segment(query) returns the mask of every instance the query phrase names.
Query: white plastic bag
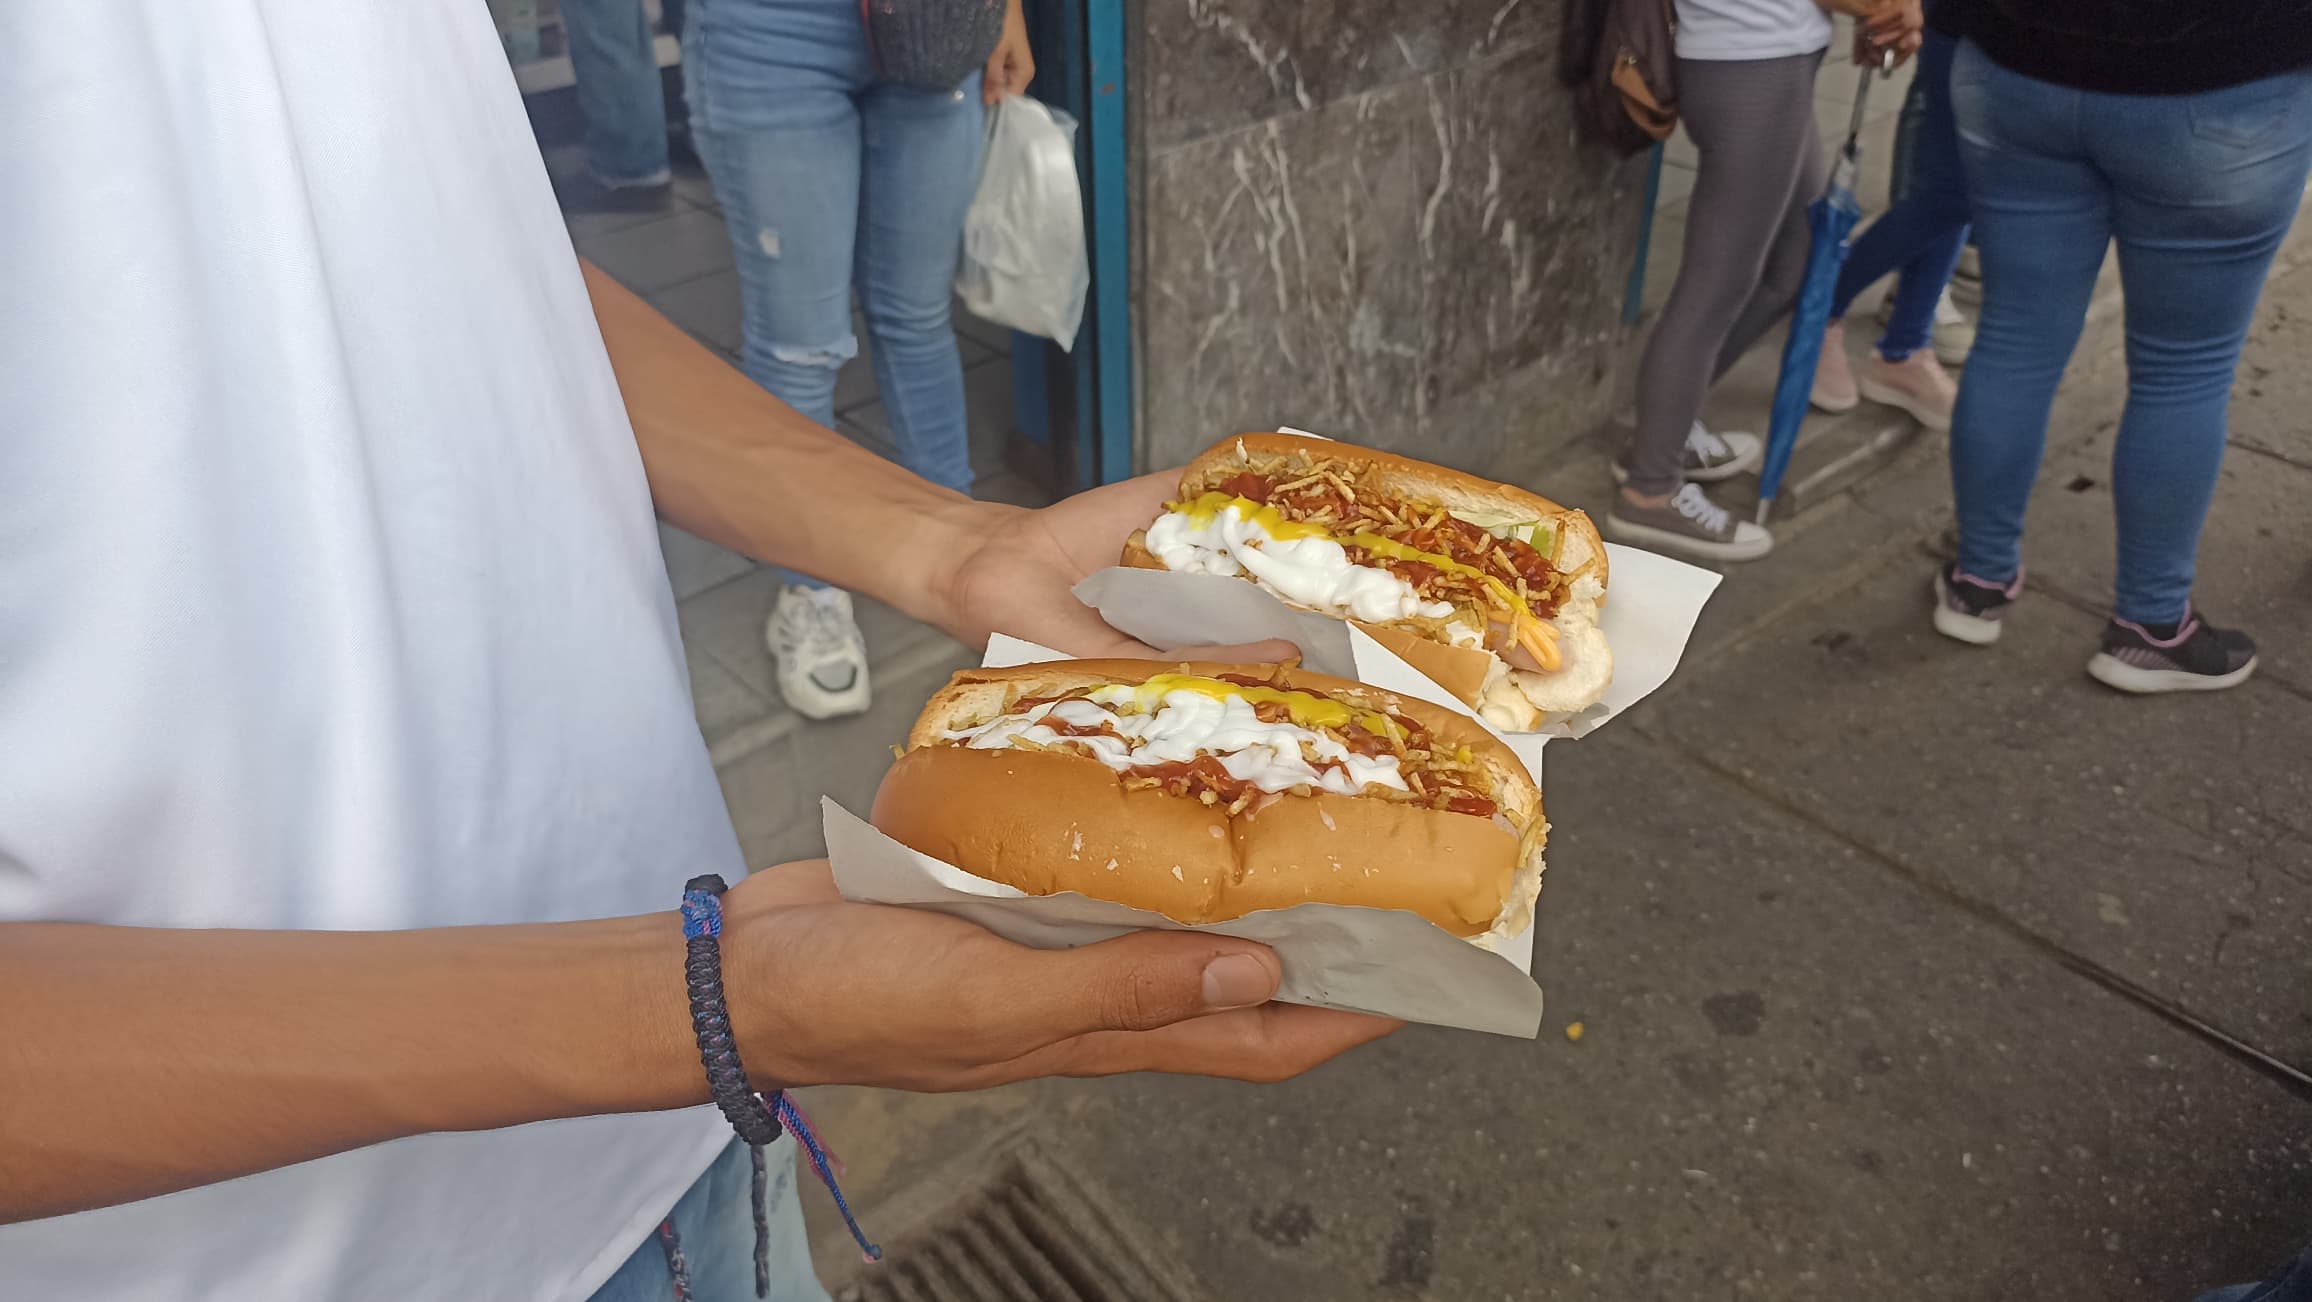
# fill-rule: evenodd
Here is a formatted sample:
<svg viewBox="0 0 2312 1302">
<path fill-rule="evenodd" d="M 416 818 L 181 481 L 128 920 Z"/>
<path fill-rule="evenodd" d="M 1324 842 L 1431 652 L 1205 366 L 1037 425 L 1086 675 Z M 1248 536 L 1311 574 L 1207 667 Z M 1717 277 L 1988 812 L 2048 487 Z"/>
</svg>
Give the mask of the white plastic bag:
<svg viewBox="0 0 2312 1302">
<path fill-rule="evenodd" d="M 1080 322 L 1089 283 L 1082 200 L 1073 147 L 1076 124 L 1072 117 L 1030 98 L 1009 94 L 993 107 L 979 185 L 964 225 L 963 257 L 955 288 L 968 310 L 985 320 L 1051 339 L 1070 350 Z"/>
</svg>

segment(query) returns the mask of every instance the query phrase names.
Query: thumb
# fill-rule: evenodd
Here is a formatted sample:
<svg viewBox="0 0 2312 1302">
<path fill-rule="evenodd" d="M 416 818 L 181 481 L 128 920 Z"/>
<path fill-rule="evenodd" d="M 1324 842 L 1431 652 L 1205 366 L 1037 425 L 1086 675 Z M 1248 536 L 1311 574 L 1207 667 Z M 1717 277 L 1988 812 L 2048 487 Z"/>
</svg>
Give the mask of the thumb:
<svg viewBox="0 0 2312 1302">
<path fill-rule="evenodd" d="M 1276 994 L 1282 967 L 1272 950 L 1254 943 L 1200 933 L 1141 931 L 1070 951 L 1044 952 L 1047 963 L 1035 984 L 1039 1033 L 1058 1038 L 1105 1030 L 1149 1030 L 1213 1013 L 1263 1004 Z"/>
</svg>

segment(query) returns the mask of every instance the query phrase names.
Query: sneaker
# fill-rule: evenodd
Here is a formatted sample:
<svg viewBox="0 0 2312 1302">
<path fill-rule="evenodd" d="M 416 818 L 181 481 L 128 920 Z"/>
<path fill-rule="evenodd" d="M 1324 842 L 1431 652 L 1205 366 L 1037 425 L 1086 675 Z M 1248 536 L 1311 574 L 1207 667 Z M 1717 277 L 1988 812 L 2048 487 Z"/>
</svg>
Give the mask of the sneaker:
<svg viewBox="0 0 2312 1302">
<path fill-rule="evenodd" d="M 776 663 L 778 687 L 787 704 L 803 717 L 818 720 L 864 712 L 870 705 L 869 669 L 863 635 L 855 620 L 850 593 L 834 588 L 813 588 L 791 585 L 782 589 L 765 629 L 766 642 Z"/>
<path fill-rule="evenodd" d="M 1937 359 L 1946 366 L 1962 366 L 1973 347 L 1976 337 L 1976 325 L 1956 304 L 1948 284 L 1938 302 L 1932 336 L 1933 349 Z"/>
<path fill-rule="evenodd" d="M 1888 361 L 1874 350 L 1862 361 L 1856 376 L 1861 397 L 1907 411 L 1925 427 L 1942 433 L 1949 430 L 1958 387 L 1930 350 L 1922 349 L 1899 361 Z"/>
<path fill-rule="evenodd" d="M 2182 622 L 2165 630 L 2113 617 L 2103 630 L 2101 650 L 2088 662 L 2088 675 L 2114 689 L 2137 694 L 2223 689 L 2235 686 L 2249 678 L 2258 664 L 2255 645 L 2245 632 L 2211 626 L 2193 609 L 2188 609 Z"/>
<path fill-rule="evenodd" d="M 1713 432 L 1696 420 L 1691 427 L 1683 449 L 1682 470 L 1685 479 L 1697 482 L 1717 482 L 1751 469 L 1759 463 L 1763 448 L 1761 440 L 1753 434 L 1737 431 Z M 1616 484 L 1627 483 L 1628 468 L 1618 457 L 1610 465 Z"/>
<path fill-rule="evenodd" d="M 1735 561 L 1755 559 L 1767 555 L 1773 547 L 1772 535 L 1762 526 L 1748 521 L 1736 521 L 1729 511 L 1711 501 L 1699 484 L 1687 482 L 1661 506 L 1641 506 L 1618 494 L 1606 517 L 1605 533 L 1618 540 L 1710 560 Z"/>
<path fill-rule="evenodd" d="M 1826 413 L 1837 414 L 1849 411 L 1859 404 L 1860 398 L 1846 348 L 1844 323 L 1842 319 L 1831 321 L 1826 328 L 1810 397 L 1813 406 Z"/>
<path fill-rule="evenodd" d="M 1937 359 L 1947 366 L 1962 366 L 1975 343 L 1976 327 L 1955 302 L 1951 286 L 1947 284 L 1938 301 L 1931 333 L 1932 345 Z M 1890 293 L 1882 300 L 1876 316 L 1882 326 L 1891 321 L 1896 296 Z"/>
<path fill-rule="evenodd" d="M 1978 308 L 1982 301 L 1982 275 L 1979 254 L 1975 246 L 1969 244 L 1963 248 L 1959 261 L 1947 288 L 1950 295 L 1957 303 Z"/>
<path fill-rule="evenodd" d="M 554 187 L 560 206 L 565 213 L 620 214 L 671 211 L 673 202 L 670 171 L 634 182 L 611 183 L 602 181 L 588 172 L 556 183 Z"/>
<path fill-rule="evenodd" d="M 1988 645 L 2000 639 L 2003 618 L 2019 596 L 2022 588 L 2022 574 L 2004 585 L 1965 574 L 1952 561 L 1937 569 L 1932 586 L 1937 602 L 1932 619 L 1935 630 L 1950 638 L 1973 645 Z"/>
</svg>

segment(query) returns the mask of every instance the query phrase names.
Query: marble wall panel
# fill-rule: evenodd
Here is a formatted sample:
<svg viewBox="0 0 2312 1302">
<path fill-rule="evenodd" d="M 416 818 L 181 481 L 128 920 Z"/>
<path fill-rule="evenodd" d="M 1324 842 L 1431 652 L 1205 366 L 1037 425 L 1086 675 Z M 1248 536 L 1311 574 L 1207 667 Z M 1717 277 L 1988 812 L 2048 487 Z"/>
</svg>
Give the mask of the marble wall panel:
<svg viewBox="0 0 2312 1302">
<path fill-rule="evenodd" d="M 1148 255 L 1143 284 L 1143 433 L 1148 465 L 1172 463 L 1226 433 L 1284 423 L 1345 435 L 1417 431 L 1426 399 L 1428 280 L 1418 250 L 1418 231 L 1435 174 L 1434 100 L 1445 88 L 1432 81 L 1413 81 L 1178 148 L 1157 156 L 1147 186 Z"/>
<path fill-rule="evenodd" d="M 1161 149 L 1279 115 L 1308 111 L 1375 88 L 1444 71 L 1505 50 L 1555 42 L 1565 0 L 1141 0 L 1137 63 L 1149 119 L 1149 145 Z"/>
<path fill-rule="evenodd" d="M 1501 43 L 1496 52 L 1143 153 L 1139 301 L 1143 464 L 1172 464 L 1231 431 L 1289 423 L 1480 469 L 1502 448 L 1576 438 L 1626 398 L 1626 357 L 1637 345 L 1619 319 L 1622 289 L 1638 226 L 1643 169 L 1579 142 L 1548 42 Z"/>
<path fill-rule="evenodd" d="M 1496 435 L 1553 441 L 1585 432 L 1604 413 L 1597 387 L 1609 380 L 1619 353 L 1637 348 L 1619 317 L 1642 217 L 1644 171 L 1582 140 L 1574 125 L 1569 104 L 1553 83 L 1550 51 L 1530 47 L 1452 71 L 1440 135 L 1436 212 L 1428 224 L 1422 266 L 1431 286 L 1426 371 L 1437 393 L 1427 405 L 1425 437 L 1445 460 L 1476 458 Z M 1479 391 L 1536 367 L 1549 376 L 1552 400 L 1531 412 L 1523 428 L 1498 432 L 1440 419 L 1446 405 L 1466 406 Z"/>
</svg>

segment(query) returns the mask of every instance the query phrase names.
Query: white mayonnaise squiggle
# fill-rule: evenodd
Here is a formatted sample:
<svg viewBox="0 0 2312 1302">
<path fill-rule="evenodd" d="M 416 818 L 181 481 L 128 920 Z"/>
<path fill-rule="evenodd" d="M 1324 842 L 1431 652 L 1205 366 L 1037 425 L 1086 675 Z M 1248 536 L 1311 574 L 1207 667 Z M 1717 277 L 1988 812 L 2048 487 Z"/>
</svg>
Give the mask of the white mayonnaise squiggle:
<svg viewBox="0 0 2312 1302">
<path fill-rule="evenodd" d="M 1421 616 L 1440 619 L 1453 613 L 1451 603 L 1421 601 L 1411 583 L 1383 569 L 1354 564 L 1340 543 L 1324 538 L 1276 539 L 1232 503 L 1200 525 L 1187 512 L 1171 511 L 1158 518 L 1146 531 L 1145 545 L 1168 569 L 1178 572 L 1232 576 L 1249 571 L 1258 584 L 1293 604 L 1335 617 L 1383 622 Z"/>
<path fill-rule="evenodd" d="M 1115 771 L 1193 760 L 1201 753 L 1216 757 L 1227 773 L 1269 794 L 1304 785 L 1337 794 L 1355 794 L 1372 785 L 1407 790 L 1396 756 L 1361 757 L 1327 735 L 1287 722 L 1268 723 L 1258 719 L 1251 705 L 1240 697 L 1217 698 L 1196 691 L 1171 690 L 1152 713 L 1122 715 L 1104 707 L 1132 702 L 1135 688 L 1119 685 L 1097 689 L 1090 698 L 1042 704 L 973 728 L 948 731 L 943 736 L 976 749 L 1002 749 L 1017 736 L 1044 746 L 1066 741 L 1082 746 Z M 1065 736 L 1043 723 L 1046 717 L 1080 727 L 1112 726 L 1118 735 Z"/>
</svg>

